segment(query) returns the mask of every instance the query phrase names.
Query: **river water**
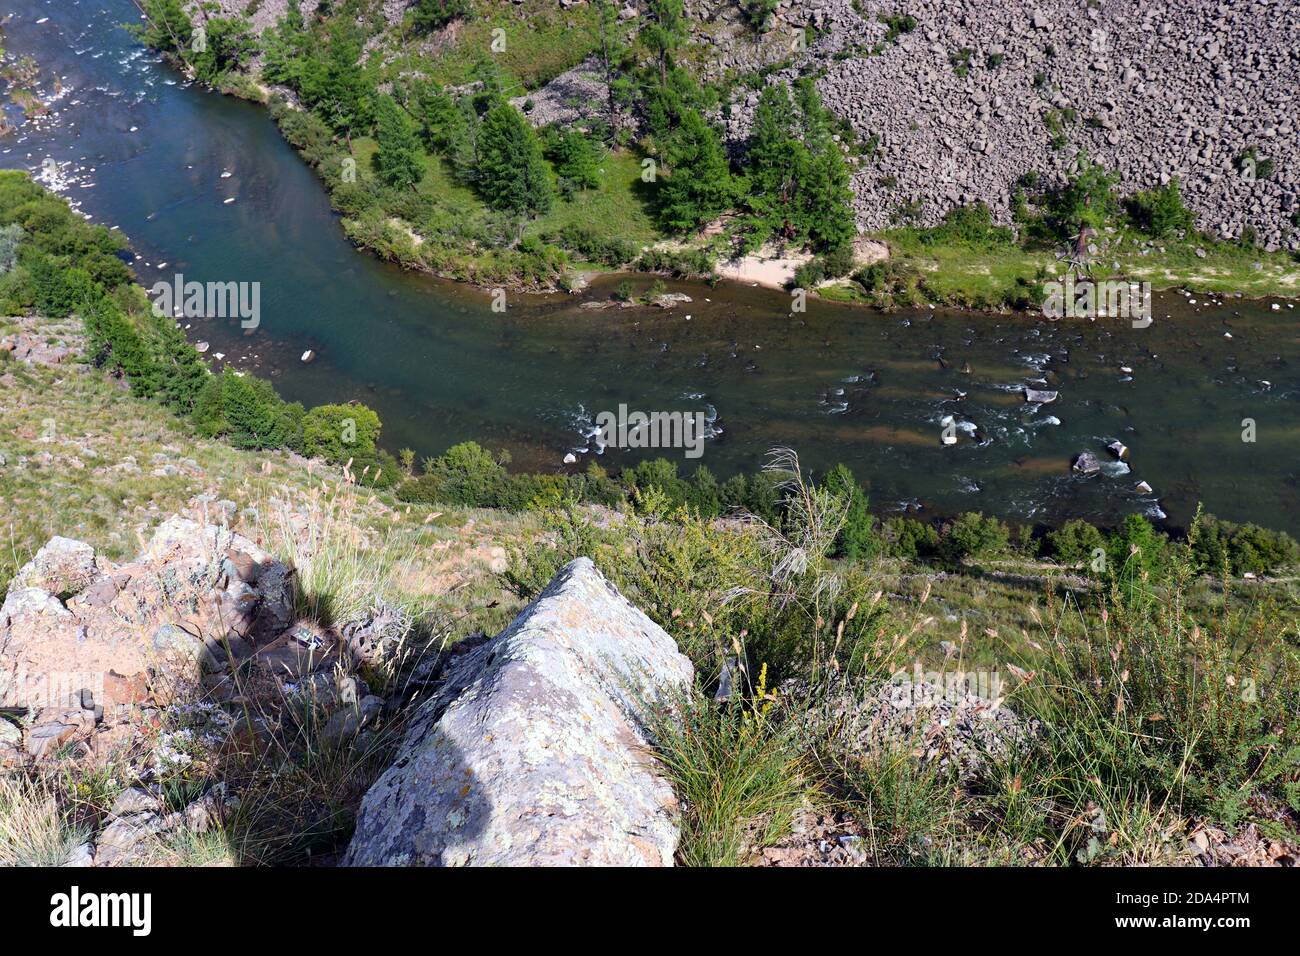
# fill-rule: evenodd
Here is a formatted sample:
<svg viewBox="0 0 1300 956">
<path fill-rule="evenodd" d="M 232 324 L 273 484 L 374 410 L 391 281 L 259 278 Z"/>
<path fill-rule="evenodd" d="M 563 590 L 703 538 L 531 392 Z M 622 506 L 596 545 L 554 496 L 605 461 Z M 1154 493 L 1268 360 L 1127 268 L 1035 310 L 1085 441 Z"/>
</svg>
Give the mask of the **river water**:
<svg viewBox="0 0 1300 956">
<path fill-rule="evenodd" d="M 510 452 L 516 467 L 558 471 L 565 455 L 588 445 L 582 433 L 601 410 L 704 410 L 718 430 L 699 460 L 720 476 L 756 468 L 771 445 L 791 445 L 814 470 L 843 460 L 868 485 L 875 510 L 983 511 L 1014 519 L 1054 523 L 1076 515 L 1110 523 L 1134 511 L 1185 523 L 1199 502 L 1222 517 L 1300 532 L 1300 330 L 1293 304 L 1177 294 L 1156 295 L 1153 326 L 1134 330 L 1126 321 L 1003 317 L 927 310 L 889 313 L 811 301 L 805 314 L 792 316 L 787 295 L 743 286 L 668 283 L 694 300 L 675 309 L 582 310 L 580 302 L 607 297 L 616 280 L 602 280 L 580 296 L 510 297 L 505 314 L 492 312 L 488 293 L 405 272 L 350 247 L 316 177 L 283 141 L 264 109 L 188 85 L 119 27 L 139 17 L 130 0 L 9 0 L 5 46 L 36 58 L 50 115 L 25 121 L 12 105 L 5 111 L 21 128 L 0 140 L 0 166 L 37 172 L 93 220 L 122 229 L 131 240 L 143 284 L 182 273 L 187 280 L 260 282 L 261 325 L 248 334 L 233 320 L 195 320 L 191 337 L 212 343 L 208 358 L 271 377 L 284 397 L 307 404 L 358 399 L 377 409 L 384 423 L 384 444 L 432 455 L 466 438 Z M 1083 449 L 1098 454 L 1104 471 L 1087 479 L 1070 475 L 1069 462 Z M 1024 402 L 1022 388 L 1034 384 L 1060 392 L 1049 406 Z M 1128 463 L 1113 462 L 1103 446 L 1116 438 L 1131 448 Z M 608 449 L 600 460 L 617 468 L 634 454 Z M 956 423 L 957 445 L 939 441 L 948 415 Z M 309 348 L 318 356 L 308 365 L 298 359 Z"/>
</svg>

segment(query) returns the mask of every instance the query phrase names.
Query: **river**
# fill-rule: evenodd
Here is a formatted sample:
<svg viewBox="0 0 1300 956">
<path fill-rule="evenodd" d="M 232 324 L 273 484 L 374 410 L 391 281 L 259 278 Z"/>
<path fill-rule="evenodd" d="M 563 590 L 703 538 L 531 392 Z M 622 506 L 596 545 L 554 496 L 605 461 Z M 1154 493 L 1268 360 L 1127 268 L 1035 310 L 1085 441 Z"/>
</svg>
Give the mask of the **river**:
<svg viewBox="0 0 1300 956">
<path fill-rule="evenodd" d="M 5 111 L 21 127 L 0 140 L 0 166 L 38 172 L 94 221 L 120 228 L 131 239 L 139 279 L 260 282 L 261 324 L 246 334 L 235 321 L 197 320 L 190 337 L 210 342 L 209 360 L 270 376 L 283 396 L 307 404 L 358 399 L 377 409 L 384 423 L 383 444 L 431 455 L 467 438 L 510 453 L 515 467 L 551 471 L 586 445 L 582 431 L 601 410 L 705 410 L 718 426 L 700 461 L 721 477 L 759 467 L 769 446 L 790 445 L 814 471 L 843 460 L 864 480 L 877 511 L 922 507 L 922 513 L 979 510 L 1015 520 L 1053 523 L 1075 516 L 1111 523 L 1134 511 L 1185 524 L 1199 502 L 1221 517 L 1300 532 L 1300 337 L 1294 304 L 1172 293 L 1156 296 L 1153 326 L 1138 330 L 1119 320 L 1061 320 L 923 310 L 886 313 L 810 300 L 806 314 L 791 315 L 788 295 L 731 284 L 667 283 L 694 300 L 675 309 L 580 310 L 580 302 L 606 297 L 617 280 L 602 280 L 580 296 L 511 296 L 505 314 L 493 312 L 488 293 L 400 270 L 354 249 L 345 239 L 322 186 L 286 144 L 263 108 L 191 86 L 119 27 L 139 17 L 130 0 L 10 0 L 5 44 L 12 54 L 31 54 L 41 66 L 38 94 L 52 106 L 50 115 L 26 121 L 12 104 Z M 1098 454 L 1104 471 L 1086 479 L 1070 474 L 1070 459 L 1084 449 Z M 1060 392 L 1049 406 L 1024 402 L 1022 388 L 1034 384 Z M 1116 438 L 1131 448 L 1128 462 L 1113 461 L 1103 446 Z M 939 436 L 948 415 L 957 425 L 958 444 L 944 446 Z M 618 468 L 634 453 L 608 449 L 600 461 Z M 569 467 L 584 468 L 590 450 Z"/>
</svg>

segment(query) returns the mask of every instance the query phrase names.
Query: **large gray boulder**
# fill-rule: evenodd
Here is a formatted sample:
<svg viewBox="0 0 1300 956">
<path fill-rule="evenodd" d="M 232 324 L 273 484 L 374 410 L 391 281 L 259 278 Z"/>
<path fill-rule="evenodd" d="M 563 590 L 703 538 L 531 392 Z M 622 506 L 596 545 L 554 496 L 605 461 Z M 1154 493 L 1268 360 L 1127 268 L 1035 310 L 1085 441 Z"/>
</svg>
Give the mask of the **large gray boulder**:
<svg viewBox="0 0 1300 956">
<path fill-rule="evenodd" d="M 672 790 L 655 772 L 642 723 L 647 705 L 667 692 L 689 686 L 693 669 L 669 635 L 620 595 L 587 558 L 572 561 L 504 632 L 459 657 L 410 729 L 394 764 L 365 795 L 345 865 L 671 865 L 678 837 Z"/>
</svg>

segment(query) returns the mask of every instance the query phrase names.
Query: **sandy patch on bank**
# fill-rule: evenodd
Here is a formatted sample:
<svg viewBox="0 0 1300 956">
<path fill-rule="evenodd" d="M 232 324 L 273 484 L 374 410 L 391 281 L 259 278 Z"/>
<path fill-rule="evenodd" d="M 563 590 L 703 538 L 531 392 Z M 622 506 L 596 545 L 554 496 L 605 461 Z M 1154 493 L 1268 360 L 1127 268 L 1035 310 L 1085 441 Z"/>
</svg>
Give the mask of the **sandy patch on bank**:
<svg viewBox="0 0 1300 956">
<path fill-rule="evenodd" d="M 783 290 L 792 280 L 797 269 L 813 259 L 810 253 L 799 253 L 783 256 L 777 255 L 774 249 L 765 246 L 754 254 L 719 263 L 717 271 L 725 279 Z"/>
<path fill-rule="evenodd" d="M 717 272 L 724 278 L 772 288 L 785 289 L 791 282 L 797 269 L 813 259 L 813 254 L 804 252 L 782 255 L 772 246 L 764 246 L 756 253 L 719 264 Z M 887 245 L 880 241 L 859 236 L 854 243 L 854 259 L 857 266 L 868 265 L 888 258 L 889 253 Z M 820 287 L 837 285 L 842 280 L 832 279 L 821 283 Z"/>
<path fill-rule="evenodd" d="M 387 221 L 389 226 L 401 231 L 408 235 L 413 244 L 417 248 L 424 243 L 425 239 L 421 236 L 407 223 L 398 217 L 389 217 Z"/>
</svg>

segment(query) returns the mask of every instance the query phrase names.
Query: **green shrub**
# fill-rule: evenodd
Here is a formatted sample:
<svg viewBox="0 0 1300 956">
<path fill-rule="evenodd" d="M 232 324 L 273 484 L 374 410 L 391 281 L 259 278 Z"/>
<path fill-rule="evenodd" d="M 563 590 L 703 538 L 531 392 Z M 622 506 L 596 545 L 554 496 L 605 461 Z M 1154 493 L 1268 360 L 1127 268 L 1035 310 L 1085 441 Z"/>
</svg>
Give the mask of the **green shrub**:
<svg viewBox="0 0 1300 956">
<path fill-rule="evenodd" d="M 556 173 L 560 179 L 562 189 L 567 195 L 577 191 L 597 188 L 600 184 L 599 169 L 601 154 L 599 147 L 589 138 L 576 129 L 570 129 L 562 132 L 554 131 L 547 146 L 547 154 L 554 164 Z"/>
<path fill-rule="evenodd" d="M 665 458 L 645 459 L 622 472 L 620 478 L 634 503 L 645 499 L 648 492 L 657 491 L 668 506 L 674 508 L 686 505 L 689 499 L 690 487 L 688 482 L 679 476 L 677 462 Z"/>
<path fill-rule="evenodd" d="M 814 289 L 826 279 L 825 264 L 820 258 L 815 258 L 800 266 L 796 269 L 788 284 L 788 288 L 809 290 Z"/>
<path fill-rule="evenodd" d="M 826 252 L 822 257 L 823 267 L 825 274 L 828 278 L 838 278 L 848 275 L 853 272 L 856 264 L 852 243 L 845 243 Z"/>
<path fill-rule="evenodd" d="M 993 224 L 991 211 L 984 203 L 978 202 L 970 205 L 953 207 L 945 215 L 942 224 L 926 229 L 916 230 L 917 239 L 924 245 L 950 245 L 959 244 L 971 247 L 988 249 L 1011 244 L 1014 240 L 1014 234 L 1010 228 Z"/>
<path fill-rule="evenodd" d="M 547 241 L 555 243 L 580 255 L 587 260 L 613 266 L 625 265 L 637 258 L 639 251 L 635 243 L 618 237 L 604 237 L 589 229 L 571 223 L 559 231 L 546 236 Z"/>
<path fill-rule="evenodd" d="M 304 415 L 302 426 L 302 446 L 304 454 L 311 457 L 322 457 L 333 463 L 344 463 L 351 459 L 361 461 L 373 458 L 381 427 L 379 417 L 373 410 L 360 403 L 343 405 L 326 405 L 314 407 Z"/>
<path fill-rule="evenodd" d="M 65 317 L 103 295 L 104 290 L 84 269 L 68 266 L 40 252 L 24 257 L 24 264 L 30 278 L 35 308 L 42 314 L 49 317 Z"/>
<path fill-rule="evenodd" d="M 412 13 L 412 21 L 417 30 L 428 32 L 442 27 L 458 18 L 468 17 L 472 11 L 472 0 L 416 0 Z"/>
<path fill-rule="evenodd" d="M 881 536 L 885 549 L 890 556 L 905 560 L 915 560 L 933 557 L 937 553 L 939 546 L 939 533 L 930 525 L 912 518 L 900 517 L 892 517 L 885 520 L 882 526 Z"/>
<path fill-rule="evenodd" d="M 663 249 L 647 249 L 640 255 L 634 267 L 639 271 L 667 273 L 679 278 L 708 277 L 714 272 L 714 260 L 706 249 L 686 249 L 678 251 Z"/>
<path fill-rule="evenodd" d="M 1106 541 L 1101 531 L 1087 521 L 1075 519 L 1048 533 L 1047 539 L 1052 555 L 1059 563 L 1070 566 L 1077 566 L 1091 562 L 1099 549 L 1104 554 L 1106 547 Z"/>
<path fill-rule="evenodd" d="M 966 512 L 946 526 L 940 540 L 939 553 L 948 562 L 958 564 L 967 558 L 977 560 L 999 556 L 1006 552 L 1009 542 L 1009 530 L 1005 524 L 992 516 L 986 517 L 977 512 Z"/>
<path fill-rule="evenodd" d="M 1123 583 L 1130 600 L 1135 600 L 1138 593 L 1150 594 L 1150 588 L 1158 580 L 1163 564 L 1167 543 L 1166 536 L 1157 532 L 1149 520 L 1141 515 L 1129 515 L 1109 537 L 1107 545 L 1107 570 L 1110 575 Z"/>
<path fill-rule="evenodd" d="M 415 502 L 457 504 L 475 507 L 491 507 L 500 499 L 507 480 L 506 468 L 475 442 L 465 442 L 451 447 L 442 456 L 424 461 L 425 474 L 420 478 L 404 483 L 399 490 L 401 500 Z"/>
<path fill-rule="evenodd" d="M 148 347 L 129 318 L 109 299 L 102 296 L 85 304 L 83 311 L 83 325 L 87 333 L 88 357 L 92 364 L 112 370 L 128 379 L 133 394 L 139 397 L 152 397 L 161 385 L 161 370 L 153 358 Z"/>
<path fill-rule="evenodd" d="M 1045 214 L 1045 224 L 1052 236 L 1060 240 L 1067 240 L 1085 228 L 1099 231 L 1111 220 L 1119 204 L 1113 192 L 1117 177 L 1081 153 L 1076 172 L 1063 184 L 1040 195 L 1037 199 Z"/>
<path fill-rule="evenodd" d="M 497 507 L 512 511 L 538 510 L 558 507 L 568 501 L 580 499 L 582 492 L 581 479 L 570 479 L 567 475 L 541 474 L 511 474 L 503 481 L 493 503 Z"/>
<path fill-rule="evenodd" d="M 897 261 L 884 261 L 870 264 L 854 274 L 853 279 L 871 299 L 885 306 L 906 306 L 921 300 L 921 274 L 913 268 Z"/>
<path fill-rule="evenodd" d="M 832 556 L 851 561 L 864 561 L 875 555 L 879 549 L 874 530 L 874 520 L 868 511 L 868 499 L 866 493 L 847 466 L 839 463 L 827 473 L 822 483 L 826 489 L 848 503 L 845 512 L 844 522 L 837 536 Z"/>
<path fill-rule="evenodd" d="M 1220 520 L 1211 515 L 1199 518 L 1189 535 L 1189 541 L 1198 569 L 1214 573 L 1226 570 L 1235 576 L 1246 573 L 1263 574 L 1272 573 L 1300 562 L 1300 545 L 1286 532 L 1273 532 L 1251 523 L 1240 525 Z"/>
<path fill-rule="evenodd" d="M 1194 216 L 1182 202 L 1177 179 L 1172 179 L 1167 185 L 1140 192 L 1128 198 L 1125 203 L 1128 214 L 1135 226 L 1154 238 L 1165 238 L 1179 231 L 1190 230 L 1194 224 Z"/>
<path fill-rule="evenodd" d="M 224 436 L 234 447 L 250 449 L 300 448 L 304 411 L 299 403 L 287 404 L 281 400 L 270 383 L 250 375 L 241 375 L 227 367 L 220 376 L 211 377 L 196 402 L 195 419 L 200 432 L 213 437 Z"/>
<path fill-rule="evenodd" d="M 614 508 L 618 507 L 625 502 L 625 495 L 619 483 L 610 477 L 604 468 L 594 460 L 588 462 L 586 472 L 581 476 L 580 483 L 582 500 Z"/>
<path fill-rule="evenodd" d="M 0 227 L 0 276 L 9 272 L 16 266 L 18 248 L 25 235 L 23 228 L 17 223 L 10 223 Z"/>
</svg>

